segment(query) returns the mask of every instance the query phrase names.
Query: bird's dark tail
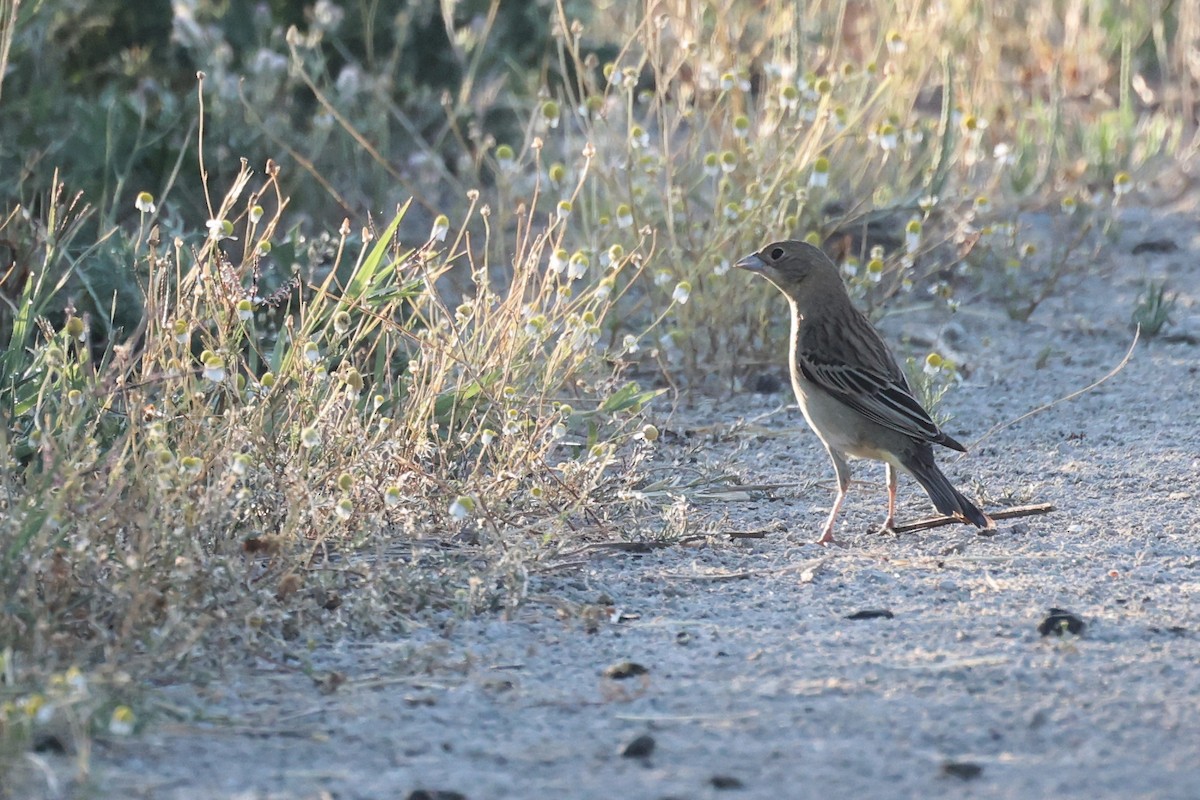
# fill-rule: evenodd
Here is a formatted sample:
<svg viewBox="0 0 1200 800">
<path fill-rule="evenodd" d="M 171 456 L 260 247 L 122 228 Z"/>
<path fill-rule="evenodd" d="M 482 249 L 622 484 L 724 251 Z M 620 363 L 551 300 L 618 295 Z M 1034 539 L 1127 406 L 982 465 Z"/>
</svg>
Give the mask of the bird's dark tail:
<svg viewBox="0 0 1200 800">
<path fill-rule="evenodd" d="M 933 457 L 932 448 L 927 444 L 916 452 L 911 454 L 904 465 L 925 490 L 938 512 L 945 515 L 958 517 L 980 528 L 994 528 L 994 522 L 973 503 L 954 487 L 937 466 Z"/>
</svg>

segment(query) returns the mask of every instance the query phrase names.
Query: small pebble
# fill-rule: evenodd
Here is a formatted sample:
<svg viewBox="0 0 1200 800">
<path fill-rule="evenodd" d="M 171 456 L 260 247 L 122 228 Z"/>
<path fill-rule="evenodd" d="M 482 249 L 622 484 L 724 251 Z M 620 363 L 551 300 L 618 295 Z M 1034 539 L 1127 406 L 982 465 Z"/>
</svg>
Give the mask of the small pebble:
<svg viewBox="0 0 1200 800">
<path fill-rule="evenodd" d="M 944 762 L 941 769 L 944 775 L 955 777 L 965 781 L 975 779 L 981 776 L 983 769 L 980 765 L 970 762 Z"/>
<path fill-rule="evenodd" d="M 894 618 L 894 613 L 887 609 L 863 609 L 847 615 L 845 618 L 849 620 L 866 620 L 883 618 L 884 619 L 890 619 Z"/>
<path fill-rule="evenodd" d="M 1085 624 L 1081 618 L 1069 611 L 1057 608 L 1050 608 L 1048 616 L 1038 625 L 1038 631 L 1043 637 L 1051 634 L 1062 636 L 1064 632 L 1080 636 L 1085 628 Z"/>
<path fill-rule="evenodd" d="M 638 736 L 626 744 L 620 751 L 620 756 L 628 758 L 644 758 L 648 757 L 653 753 L 656 746 L 655 738 L 647 734 L 643 734 Z"/>
</svg>

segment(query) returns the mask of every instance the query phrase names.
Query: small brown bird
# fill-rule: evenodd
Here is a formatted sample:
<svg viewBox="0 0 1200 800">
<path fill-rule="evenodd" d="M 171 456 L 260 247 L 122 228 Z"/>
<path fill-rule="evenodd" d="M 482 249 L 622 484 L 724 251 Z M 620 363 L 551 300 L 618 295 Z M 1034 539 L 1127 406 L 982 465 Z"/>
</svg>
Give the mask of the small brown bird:
<svg viewBox="0 0 1200 800">
<path fill-rule="evenodd" d="M 764 276 L 783 292 L 791 308 L 792 324 L 789 364 L 794 391 L 807 422 L 826 447 L 836 471 L 839 490 L 818 544 L 832 544 L 835 520 L 844 501 L 852 475 L 846 456 L 885 461 L 888 490 L 888 513 L 882 529 L 891 530 L 894 520 L 898 469 L 908 472 L 920 483 L 939 512 L 983 528 L 995 527 L 993 521 L 953 486 L 934 462 L 933 443 L 965 453 L 965 447 L 939 429 L 913 394 L 904 373 L 869 320 L 854 307 L 835 265 L 821 250 L 799 240 L 772 243 L 737 262 L 735 266 Z"/>
</svg>

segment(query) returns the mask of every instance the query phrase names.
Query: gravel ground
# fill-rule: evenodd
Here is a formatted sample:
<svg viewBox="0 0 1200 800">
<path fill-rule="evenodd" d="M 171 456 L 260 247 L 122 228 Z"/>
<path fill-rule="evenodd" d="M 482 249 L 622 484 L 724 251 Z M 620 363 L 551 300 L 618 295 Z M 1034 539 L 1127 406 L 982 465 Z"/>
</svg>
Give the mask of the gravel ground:
<svg viewBox="0 0 1200 800">
<path fill-rule="evenodd" d="M 995 798 L 1194 798 L 1200 795 L 1200 588 L 1196 535 L 1200 525 L 1200 346 L 1200 271 L 1194 217 L 1130 210 L 1105 266 L 1046 305 L 1027 323 L 1010 322 L 1000 306 L 972 301 L 955 317 L 953 346 L 970 377 L 946 398 L 951 433 L 969 444 L 994 425 L 1091 383 L 1119 362 L 1131 342 L 1128 320 L 1141 280 L 1166 276 L 1180 293 L 1171 340 L 1143 340 L 1125 370 L 1098 389 L 993 435 L 960 460 L 945 450 L 942 466 L 969 495 L 984 486 L 989 507 L 1045 501 L 1055 513 L 1003 522 L 991 537 L 959 525 L 892 537 L 873 534 L 886 506 L 881 465 L 862 465 L 839 527 L 844 549 L 812 546 L 833 495 L 832 467 L 787 396 L 746 393 L 682 408 L 661 425 L 752 484 L 779 483 L 790 488 L 695 502 L 709 539 L 643 554 L 599 551 L 579 564 L 533 580 L 531 601 L 508 620 L 486 617 L 420 629 L 402 641 L 349 641 L 313 655 L 319 671 L 338 670 L 348 679 L 335 693 L 322 694 L 310 678 L 271 667 L 231 674 L 208 687 L 167 687 L 163 699 L 225 722 L 161 725 L 130 741 L 99 740 L 93 748 L 90 797 L 191 798 L 685 798 L 956 797 Z M 1071 611 L 1087 624 L 1081 635 L 1042 636 L 1038 629 L 1052 607 Z M 911 479 L 902 479 L 900 521 L 929 515 L 928 503 Z M 890 342 L 936 324 L 910 314 L 882 325 Z M 1172 237 L 1178 252 L 1132 254 L 1139 241 Z M 767 530 L 763 538 L 730 538 L 733 530 Z M 76 796 L 62 784 L 42 796 Z M 847 618 L 872 609 L 887 616 Z"/>
</svg>

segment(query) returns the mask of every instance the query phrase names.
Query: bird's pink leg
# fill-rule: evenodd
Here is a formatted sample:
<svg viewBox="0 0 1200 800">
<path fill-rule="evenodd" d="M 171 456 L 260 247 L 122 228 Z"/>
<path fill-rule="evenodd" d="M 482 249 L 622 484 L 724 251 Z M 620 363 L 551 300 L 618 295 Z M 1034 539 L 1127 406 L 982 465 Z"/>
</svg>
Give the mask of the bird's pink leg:
<svg viewBox="0 0 1200 800">
<path fill-rule="evenodd" d="M 821 538 L 815 543 L 824 546 L 837 543 L 833 535 L 836 519 L 846 498 L 851 478 L 851 474 L 849 466 L 845 459 L 831 451 L 829 451 L 834 464 L 838 483 L 838 491 L 822 534 Z"/>
<path fill-rule="evenodd" d="M 822 545 L 837 544 L 833 534 L 836 518 L 845 499 L 846 495 L 846 487 L 840 487 L 829 516 L 823 530 L 821 538 L 816 541 L 816 544 Z"/>
<path fill-rule="evenodd" d="M 895 509 L 896 503 L 898 478 L 897 471 L 890 463 L 886 463 L 886 475 L 888 494 L 888 507 L 887 516 L 880 530 L 880 533 L 894 533 Z"/>
</svg>

